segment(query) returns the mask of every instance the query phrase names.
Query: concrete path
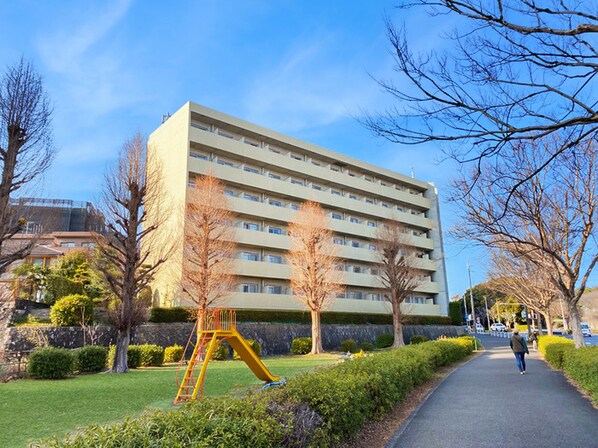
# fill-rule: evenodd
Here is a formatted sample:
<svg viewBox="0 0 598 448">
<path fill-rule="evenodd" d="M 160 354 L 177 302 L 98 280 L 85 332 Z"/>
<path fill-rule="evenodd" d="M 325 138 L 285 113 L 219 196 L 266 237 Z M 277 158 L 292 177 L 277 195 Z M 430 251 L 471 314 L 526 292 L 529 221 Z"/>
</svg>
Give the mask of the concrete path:
<svg viewBox="0 0 598 448">
<path fill-rule="evenodd" d="M 532 351 L 527 360 L 527 374 L 520 375 L 517 368 L 515 358 L 510 349 L 508 340 L 489 336 L 480 336 L 482 342 L 486 348 L 485 352 L 463 365 L 448 376 L 404 423 L 389 442 L 386 448 L 425 448 L 542 447 L 593 448 L 598 447 L 598 411 L 572 386 L 566 381 L 562 373 L 550 369 L 540 358 L 539 354 Z"/>
</svg>

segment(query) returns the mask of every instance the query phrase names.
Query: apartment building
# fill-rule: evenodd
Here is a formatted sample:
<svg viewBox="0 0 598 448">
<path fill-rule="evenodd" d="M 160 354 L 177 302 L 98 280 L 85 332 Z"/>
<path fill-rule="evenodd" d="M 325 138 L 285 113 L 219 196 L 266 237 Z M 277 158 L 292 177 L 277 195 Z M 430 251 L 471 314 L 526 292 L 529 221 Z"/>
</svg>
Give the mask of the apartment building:
<svg viewBox="0 0 598 448">
<path fill-rule="evenodd" d="M 165 195 L 172 203 L 169 207 L 169 221 L 161 230 L 162 237 L 179 242 L 177 249 L 154 282 L 154 303 L 162 305 L 189 305 L 179 293 L 183 252 L 183 211 L 189 188 L 193 187 L 196 177 L 210 173 L 223 182 L 230 206 L 235 215 L 235 238 L 238 246 L 235 267 L 238 283 L 227 299 L 226 306 L 248 309 L 299 310 L 302 306 L 291 294 L 289 278 L 291 272 L 284 258 L 290 246 L 287 227 L 301 203 L 308 200 L 318 201 L 325 210 L 341 257 L 345 283 L 343 292 L 339 294 L 330 309 L 336 311 L 364 313 L 391 313 L 389 303 L 384 300 L 376 266 L 377 256 L 375 238 L 379 227 L 385 220 L 395 219 L 407 227 L 411 243 L 417 250 L 420 265 L 424 270 L 417 292 L 404 303 L 404 312 L 421 315 L 448 315 L 448 298 L 436 188 L 431 184 L 378 167 L 189 102 L 171 116 L 149 137 L 150 160 L 160 163 L 163 172 Z"/>
</svg>

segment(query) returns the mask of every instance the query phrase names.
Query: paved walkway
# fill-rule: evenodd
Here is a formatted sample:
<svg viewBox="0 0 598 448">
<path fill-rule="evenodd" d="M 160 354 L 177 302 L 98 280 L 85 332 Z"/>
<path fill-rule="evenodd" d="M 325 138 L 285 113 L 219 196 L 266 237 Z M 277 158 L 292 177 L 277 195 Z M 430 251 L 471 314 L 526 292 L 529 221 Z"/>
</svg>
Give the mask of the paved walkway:
<svg viewBox="0 0 598 448">
<path fill-rule="evenodd" d="M 527 358 L 527 374 L 520 376 L 507 339 L 488 336 L 480 336 L 486 351 L 450 374 L 399 429 L 388 443 L 387 448 L 446 448 L 548 447 L 585 448 L 598 447 L 598 411 L 572 386 L 566 381 L 562 373 L 550 369 L 540 358 L 539 353 L 533 352 Z"/>
</svg>

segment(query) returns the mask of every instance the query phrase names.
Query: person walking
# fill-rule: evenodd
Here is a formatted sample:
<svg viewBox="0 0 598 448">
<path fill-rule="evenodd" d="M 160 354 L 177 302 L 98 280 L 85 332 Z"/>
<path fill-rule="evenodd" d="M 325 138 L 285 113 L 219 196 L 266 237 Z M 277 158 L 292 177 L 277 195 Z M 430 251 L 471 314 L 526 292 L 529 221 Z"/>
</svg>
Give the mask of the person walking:
<svg viewBox="0 0 598 448">
<path fill-rule="evenodd" d="M 538 347 L 538 334 L 537 330 L 533 330 L 527 341 L 532 342 L 533 350 L 536 351 L 537 351 Z"/>
<path fill-rule="evenodd" d="M 518 329 L 514 329 L 513 334 L 510 341 L 510 346 L 513 351 L 515 355 L 518 368 L 521 374 L 525 374 L 526 372 L 525 353 L 529 354 L 529 352 L 525 339 L 520 336 Z"/>
</svg>

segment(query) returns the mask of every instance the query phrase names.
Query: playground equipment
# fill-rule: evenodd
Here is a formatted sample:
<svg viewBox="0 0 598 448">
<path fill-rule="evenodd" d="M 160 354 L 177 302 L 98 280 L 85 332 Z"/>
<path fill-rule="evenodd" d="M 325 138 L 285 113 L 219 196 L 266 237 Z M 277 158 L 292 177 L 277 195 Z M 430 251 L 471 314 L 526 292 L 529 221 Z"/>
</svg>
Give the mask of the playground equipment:
<svg viewBox="0 0 598 448">
<path fill-rule="evenodd" d="M 182 381 L 178 382 L 178 373 L 184 366 L 184 355 L 177 371 L 177 382 L 179 389 L 173 403 L 178 404 L 188 401 L 196 400 L 198 395 L 203 399 L 204 381 L 208 364 L 215 350 L 225 339 L 257 377 L 266 382 L 266 386 L 282 384 L 279 377 L 271 374 L 249 345 L 236 329 L 236 314 L 234 309 L 216 309 L 207 310 L 205 314 L 197 320 L 184 352 L 186 353 L 190 346 L 194 344 L 193 352 L 187 365 Z M 199 375 L 195 372 L 199 367 Z"/>
</svg>

